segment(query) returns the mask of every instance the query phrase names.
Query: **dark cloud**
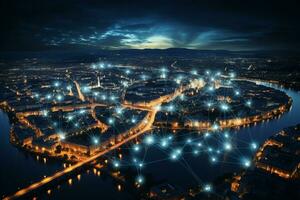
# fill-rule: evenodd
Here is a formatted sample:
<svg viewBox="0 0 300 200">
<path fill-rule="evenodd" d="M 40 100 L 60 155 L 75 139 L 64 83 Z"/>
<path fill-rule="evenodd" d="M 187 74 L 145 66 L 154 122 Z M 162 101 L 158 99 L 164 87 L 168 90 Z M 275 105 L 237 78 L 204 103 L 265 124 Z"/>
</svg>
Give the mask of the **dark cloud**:
<svg viewBox="0 0 300 200">
<path fill-rule="evenodd" d="M 0 2 L 1 38 L 1 45 L 0 50 L 4 51 L 15 50 L 42 50 L 52 48 L 62 49 L 76 46 L 111 49 L 124 48 L 159 48 L 178 47 L 206 49 L 252 50 L 257 49 L 287 49 L 298 50 L 300 43 L 299 36 L 300 30 L 298 24 L 299 15 L 297 1 L 263 1 L 255 0 L 251 1 L 229 0 L 204 0 L 200 1 L 194 0 L 160 0 L 156 1 L 144 0 L 127 1 L 123 0 L 96 1 L 86 0 L 42 0 L 29 0 L 25 1 L 13 0 L 4 0 Z"/>
</svg>

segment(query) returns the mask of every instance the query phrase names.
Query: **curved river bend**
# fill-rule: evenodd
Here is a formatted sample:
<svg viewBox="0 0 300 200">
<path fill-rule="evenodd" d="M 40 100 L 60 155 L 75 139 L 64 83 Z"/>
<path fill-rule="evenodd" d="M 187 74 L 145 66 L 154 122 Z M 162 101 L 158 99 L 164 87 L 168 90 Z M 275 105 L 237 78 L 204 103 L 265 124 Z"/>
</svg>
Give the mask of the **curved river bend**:
<svg viewBox="0 0 300 200">
<path fill-rule="evenodd" d="M 286 127 L 294 125 L 300 122 L 300 93 L 290 90 L 268 85 L 285 92 L 293 99 L 293 103 L 289 112 L 285 113 L 278 118 L 237 130 L 233 137 L 234 142 L 237 148 L 227 158 L 223 158 L 224 162 L 212 166 L 208 161 L 207 155 L 201 155 L 197 157 L 190 155 L 185 156 L 185 163 L 168 161 L 156 162 L 148 166 L 143 172 L 152 174 L 153 177 L 158 180 L 164 180 L 184 188 L 200 182 L 211 182 L 217 177 L 227 172 L 238 171 L 243 167 L 237 163 L 240 158 L 245 157 L 250 157 L 255 153 L 248 150 L 249 141 L 254 141 L 259 145 L 265 141 L 269 137 Z M 58 161 L 45 160 L 40 158 L 38 162 L 36 157 L 17 148 L 10 144 L 9 139 L 9 129 L 10 127 L 7 115 L 0 110 L 0 183 L 1 187 L 0 192 L 1 198 L 6 195 L 13 194 L 16 190 L 28 185 L 33 182 L 41 179 L 43 176 L 52 174 L 62 168 L 62 163 Z M 69 185 L 65 184 L 60 187 L 61 192 L 54 192 L 50 197 L 62 199 L 67 198 L 79 199 L 83 198 L 122 199 L 131 199 L 135 198 L 127 191 L 117 192 L 113 178 L 106 176 L 97 176 L 85 173 L 81 177 L 80 181 L 76 179 L 73 183 Z M 159 159 L 161 153 L 157 149 L 153 149 L 146 155 L 154 158 L 150 158 L 154 160 Z"/>
</svg>

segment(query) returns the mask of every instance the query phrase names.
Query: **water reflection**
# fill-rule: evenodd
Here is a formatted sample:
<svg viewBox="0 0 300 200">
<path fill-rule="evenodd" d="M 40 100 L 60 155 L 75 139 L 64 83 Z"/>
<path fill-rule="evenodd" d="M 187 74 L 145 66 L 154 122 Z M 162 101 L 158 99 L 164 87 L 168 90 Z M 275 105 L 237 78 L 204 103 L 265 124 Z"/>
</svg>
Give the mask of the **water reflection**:
<svg viewBox="0 0 300 200">
<path fill-rule="evenodd" d="M 211 182 L 217 177 L 225 173 L 242 169 L 243 165 L 248 165 L 249 158 L 251 158 L 257 147 L 273 134 L 285 127 L 294 125 L 299 123 L 300 115 L 300 94 L 295 91 L 277 88 L 286 92 L 293 100 L 293 104 L 289 112 L 266 121 L 242 128 L 236 129 L 231 136 L 230 144 L 224 147 L 228 150 L 228 153 L 224 153 L 222 157 L 215 158 L 216 164 L 211 163 L 213 157 L 208 156 L 199 150 L 196 154 L 193 150 L 190 154 L 184 154 L 184 162 L 172 162 L 168 159 L 152 163 L 143 168 L 143 173 L 152 175 L 155 181 L 167 180 L 184 188 L 188 186 L 202 182 Z M 13 193 L 17 188 L 26 186 L 33 181 L 39 179 L 46 174 L 49 175 L 62 168 L 66 168 L 69 164 L 60 162 L 31 154 L 18 149 L 9 143 L 9 130 L 10 126 L 6 115 L 0 111 L 0 156 L 1 164 L 0 168 L 1 176 L 0 183 L 2 187 L 1 192 L 1 197 Z M 108 198 L 112 199 L 125 198 L 134 198 L 133 191 L 128 192 L 125 188 L 129 187 L 134 184 L 136 175 L 133 175 L 137 172 L 132 172 L 132 184 L 130 182 L 130 178 L 126 179 L 129 186 L 125 187 L 120 183 L 113 183 L 116 179 L 109 178 L 115 176 L 103 172 L 96 168 L 92 168 L 92 173 L 88 170 L 70 177 L 66 180 L 62 180 L 47 188 L 36 192 L 31 197 L 39 197 L 45 195 L 50 195 L 57 198 Z M 153 148 L 149 147 L 146 160 L 161 160 L 167 156 L 162 154 L 161 149 Z M 117 158 L 124 160 L 128 160 L 128 155 L 125 153 L 118 153 Z M 110 157 L 104 160 L 105 165 L 109 163 Z M 121 177 L 120 172 L 116 176 Z M 98 186 L 96 190 L 94 186 Z M 4 180 L 10 180 L 9 182 Z"/>
</svg>

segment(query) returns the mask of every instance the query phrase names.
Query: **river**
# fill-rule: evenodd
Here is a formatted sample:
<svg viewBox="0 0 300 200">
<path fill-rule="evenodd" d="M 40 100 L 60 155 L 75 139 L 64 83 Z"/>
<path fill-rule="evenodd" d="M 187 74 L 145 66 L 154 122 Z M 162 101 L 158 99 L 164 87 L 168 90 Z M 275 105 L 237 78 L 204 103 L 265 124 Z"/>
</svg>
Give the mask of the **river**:
<svg viewBox="0 0 300 200">
<path fill-rule="evenodd" d="M 219 176 L 223 175 L 224 173 L 238 171 L 243 169 L 242 158 L 251 158 L 255 152 L 248 147 L 253 141 L 258 145 L 264 142 L 267 138 L 286 127 L 294 125 L 300 122 L 300 94 L 292 90 L 277 88 L 284 91 L 294 100 L 290 111 L 285 113 L 278 118 L 267 121 L 251 126 L 234 131 L 230 136 L 234 149 L 229 153 L 221 156 L 216 164 L 211 163 L 209 155 L 203 153 L 196 156 L 192 154 L 185 154 L 181 160 L 176 162 L 166 158 L 163 150 L 156 148 L 150 148 L 145 157 L 145 162 L 148 163 L 142 173 L 150 175 L 156 182 L 163 181 L 172 183 L 185 189 L 189 186 L 201 183 L 209 183 Z M 1 187 L 0 192 L 1 197 L 14 193 L 18 189 L 28 185 L 33 182 L 40 179 L 44 176 L 50 175 L 63 168 L 63 162 L 41 158 L 21 150 L 9 143 L 9 131 L 10 125 L 7 115 L 0 110 L 0 183 Z M 72 184 L 67 182 L 52 187 L 51 195 L 43 194 L 43 198 L 76 199 L 101 199 L 134 199 L 134 195 L 127 190 L 122 190 L 118 192 L 115 180 L 112 177 L 103 175 L 95 176 L 92 171 L 89 173 L 82 173 L 80 180 L 73 178 Z M 54 192 L 52 188 L 56 188 Z"/>
</svg>

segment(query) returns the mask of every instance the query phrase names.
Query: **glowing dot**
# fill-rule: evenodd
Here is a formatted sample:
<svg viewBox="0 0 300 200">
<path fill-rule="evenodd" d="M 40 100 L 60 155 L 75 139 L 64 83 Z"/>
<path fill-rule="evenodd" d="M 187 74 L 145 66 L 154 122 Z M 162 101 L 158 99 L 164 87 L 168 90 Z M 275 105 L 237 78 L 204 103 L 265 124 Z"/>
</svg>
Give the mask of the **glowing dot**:
<svg viewBox="0 0 300 200">
<path fill-rule="evenodd" d="M 115 160 L 113 163 L 113 165 L 115 168 L 119 168 L 120 166 L 120 162 Z"/>
<path fill-rule="evenodd" d="M 127 75 L 131 73 L 131 72 L 128 68 L 125 72 Z"/>
<path fill-rule="evenodd" d="M 258 148 L 256 147 L 258 147 L 256 143 L 252 142 L 254 143 L 251 143 L 251 148 L 254 150 Z"/>
<path fill-rule="evenodd" d="M 60 81 L 59 83 L 58 81 L 54 83 L 54 85 L 55 87 L 59 87 L 60 85 Z"/>
<path fill-rule="evenodd" d="M 180 95 L 180 100 L 184 100 L 185 99 L 185 95 L 183 94 Z"/>
<path fill-rule="evenodd" d="M 117 107 L 116 110 L 117 115 L 118 114 L 122 114 L 123 110 L 121 107 Z"/>
<path fill-rule="evenodd" d="M 138 165 L 141 169 L 143 167 L 143 163 L 139 163 Z"/>
<path fill-rule="evenodd" d="M 207 89 L 210 91 L 214 91 L 214 87 L 212 86 L 211 86 Z"/>
<path fill-rule="evenodd" d="M 217 158 L 215 157 L 211 157 L 211 160 L 214 164 L 217 160 Z"/>
<path fill-rule="evenodd" d="M 164 79 L 167 77 L 166 73 L 163 73 L 159 76 Z"/>
<path fill-rule="evenodd" d="M 189 137 L 186 142 L 189 143 L 193 142 L 192 141 Z"/>
<path fill-rule="evenodd" d="M 178 155 L 174 153 L 172 155 L 171 153 L 171 158 L 172 160 L 176 160 L 178 157 Z"/>
<path fill-rule="evenodd" d="M 200 154 L 199 153 L 199 151 L 198 150 L 194 150 L 193 154 L 194 153 L 196 155 Z"/>
<path fill-rule="evenodd" d="M 200 141 L 197 145 L 198 147 L 202 147 L 202 143 Z"/>
<path fill-rule="evenodd" d="M 135 152 L 138 152 L 140 150 L 140 146 L 139 145 L 135 145 L 133 149 L 134 149 Z"/>
<path fill-rule="evenodd" d="M 167 107 L 167 111 L 171 112 L 174 111 L 174 106 L 172 105 L 170 105 Z"/>
<path fill-rule="evenodd" d="M 230 143 L 225 143 L 224 145 L 224 149 L 228 151 L 232 149 L 232 147 Z"/>
<path fill-rule="evenodd" d="M 237 96 L 241 94 L 240 93 L 237 89 L 237 91 L 235 91 L 235 95 Z"/>
<path fill-rule="evenodd" d="M 131 123 L 136 123 L 137 120 L 134 118 L 132 118 L 131 121 Z"/>
<path fill-rule="evenodd" d="M 66 117 L 69 119 L 67 120 L 71 121 L 74 117 L 75 116 L 70 115 Z"/>
<path fill-rule="evenodd" d="M 94 144 L 98 144 L 99 143 L 99 139 L 97 138 L 93 138 L 93 142 Z"/>
<path fill-rule="evenodd" d="M 115 122 L 114 118 L 109 118 L 108 121 L 109 124 L 114 124 L 114 120 Z"/>
<path fill-rule="evenodd" d="M 156 105 L 158 106 L 154 106 L 156 107 L 154 108 L 156 111 L 160 111 L 161 110 L 161 106 L 160 105 Z"/>
<path fill-rule="evenodd" d="M 251 99 L 250 101 L 249 99 L 246 103 L 247 106 L 250 107 L 251 107 L 252 103 Z"/>
<path fill-rule="evenodd" d="M 212 188 L 213 187 L 209 184 L 205 184 L 207 185 L 204 185 L 203 190 L 206 192 L 211 192 Z"/>
<path fill-rule="evenodd" d="M 251 161 L 247 159 L 243 159 L 243 163 L 244 167 L 250 167 L 251 165 Z"/>
<path fill-rule="evenodd" d="M 145 143 L 149 145 L 153 144 L 154 142 L 154 137 L 151 135 L 149 135 L 145 137 Z"/>
<path fill-rule="evenodd" d="M 223 103 L 222 105 L 221 103 L 221 109 L 224 111 L 228 111 L 229 110 L 229 106 L 227 104 Z"/>
<path fill-rule="evenodd" d="M 113 101 L 117 98 L 113 95 L 111 95 L 110 98 L 111 101 Z"/>
<path fill-rule="evenodd" d="M 213 131 L 214 130 L 218 130 L 219 129 L 219 125 L 215 124 L 212 126 Z"/>
<path fill-rule="evenodd" d="M 58 134 L 60 139 L 60 140 L 64 140 L 66 138 L 65 133 L 62 133 L 62 132 Z"/>
<path fill-rule="evenodd" d="M 235 78 L 236 74 L 235 76 L 235 72 L 234 74 L 233 72 L 229 74 L 230 78 Z"/>
<path fill-rule="evenodd" d="M 62 101 L 63 100 L 63 96 L 61 95 L 57 95 L 56 98 L 58 101 Z"/>
<path fill-rule="evenodd" d="M 144 182 L 144 178 L 142 176 L 138 176 L 136 179 L 136 180 L 138 184 L 142 184 Z"/>
<path fill-rule="evenodd" d="M 49 93 L 47 96 L 46 94 L 46 99 L 50 100 L 52 97 Z"/>
<path fill-rule="evenodd" d="M 204 135 L 205 138 L 209 137 L 210 135 L 209 131 L 208 133 L 207 131 Z"/>
<path fill-rule="evenodd" d="M 79 111 L 80 114 L 84 114 L 86 111 L 87 110 L 83 110 L 83 109 Z"/>
<path fill-rule="evenodd" d="M 44 110 L 43 109 L 42 113 L 44 117 L 47 117 L 49 112 L 50 111 Z"/>
<path fill-rule="evenodd" d="M 210 102 L 208 102 L 207 105 L 208 108 L 211 108 L 212 107 L 212 103 Z"/>
<path fill-rule="evenodd" d="M 102 95 L 101 98 L 102 100 L 106 100 L 107 99 L 106 95 Z"/>
<path fill-rule="evenodd" d="M 168 141 L 166 139 L 162 139 L 161 144 L 160 142 L 161 147 L 167 147 L 168 145 Z"/>
<path fill-rule="evenodd" d="M 90 87 L 86 86 L 83 88 L 83 92 L 87 93 L 90 92 Z"/>
<path fill-rule="evenodd" d="M 198 74 L 197 70 L 193 70 L 192 69 L 191 74 L 196 75 Z"/>
<path fill-rule="evenodd" d="M 229 134 L 226 132 L 225 134 L 224 132 L 224 137 L 227 138 L 229 138 Z"/>
</svg>

